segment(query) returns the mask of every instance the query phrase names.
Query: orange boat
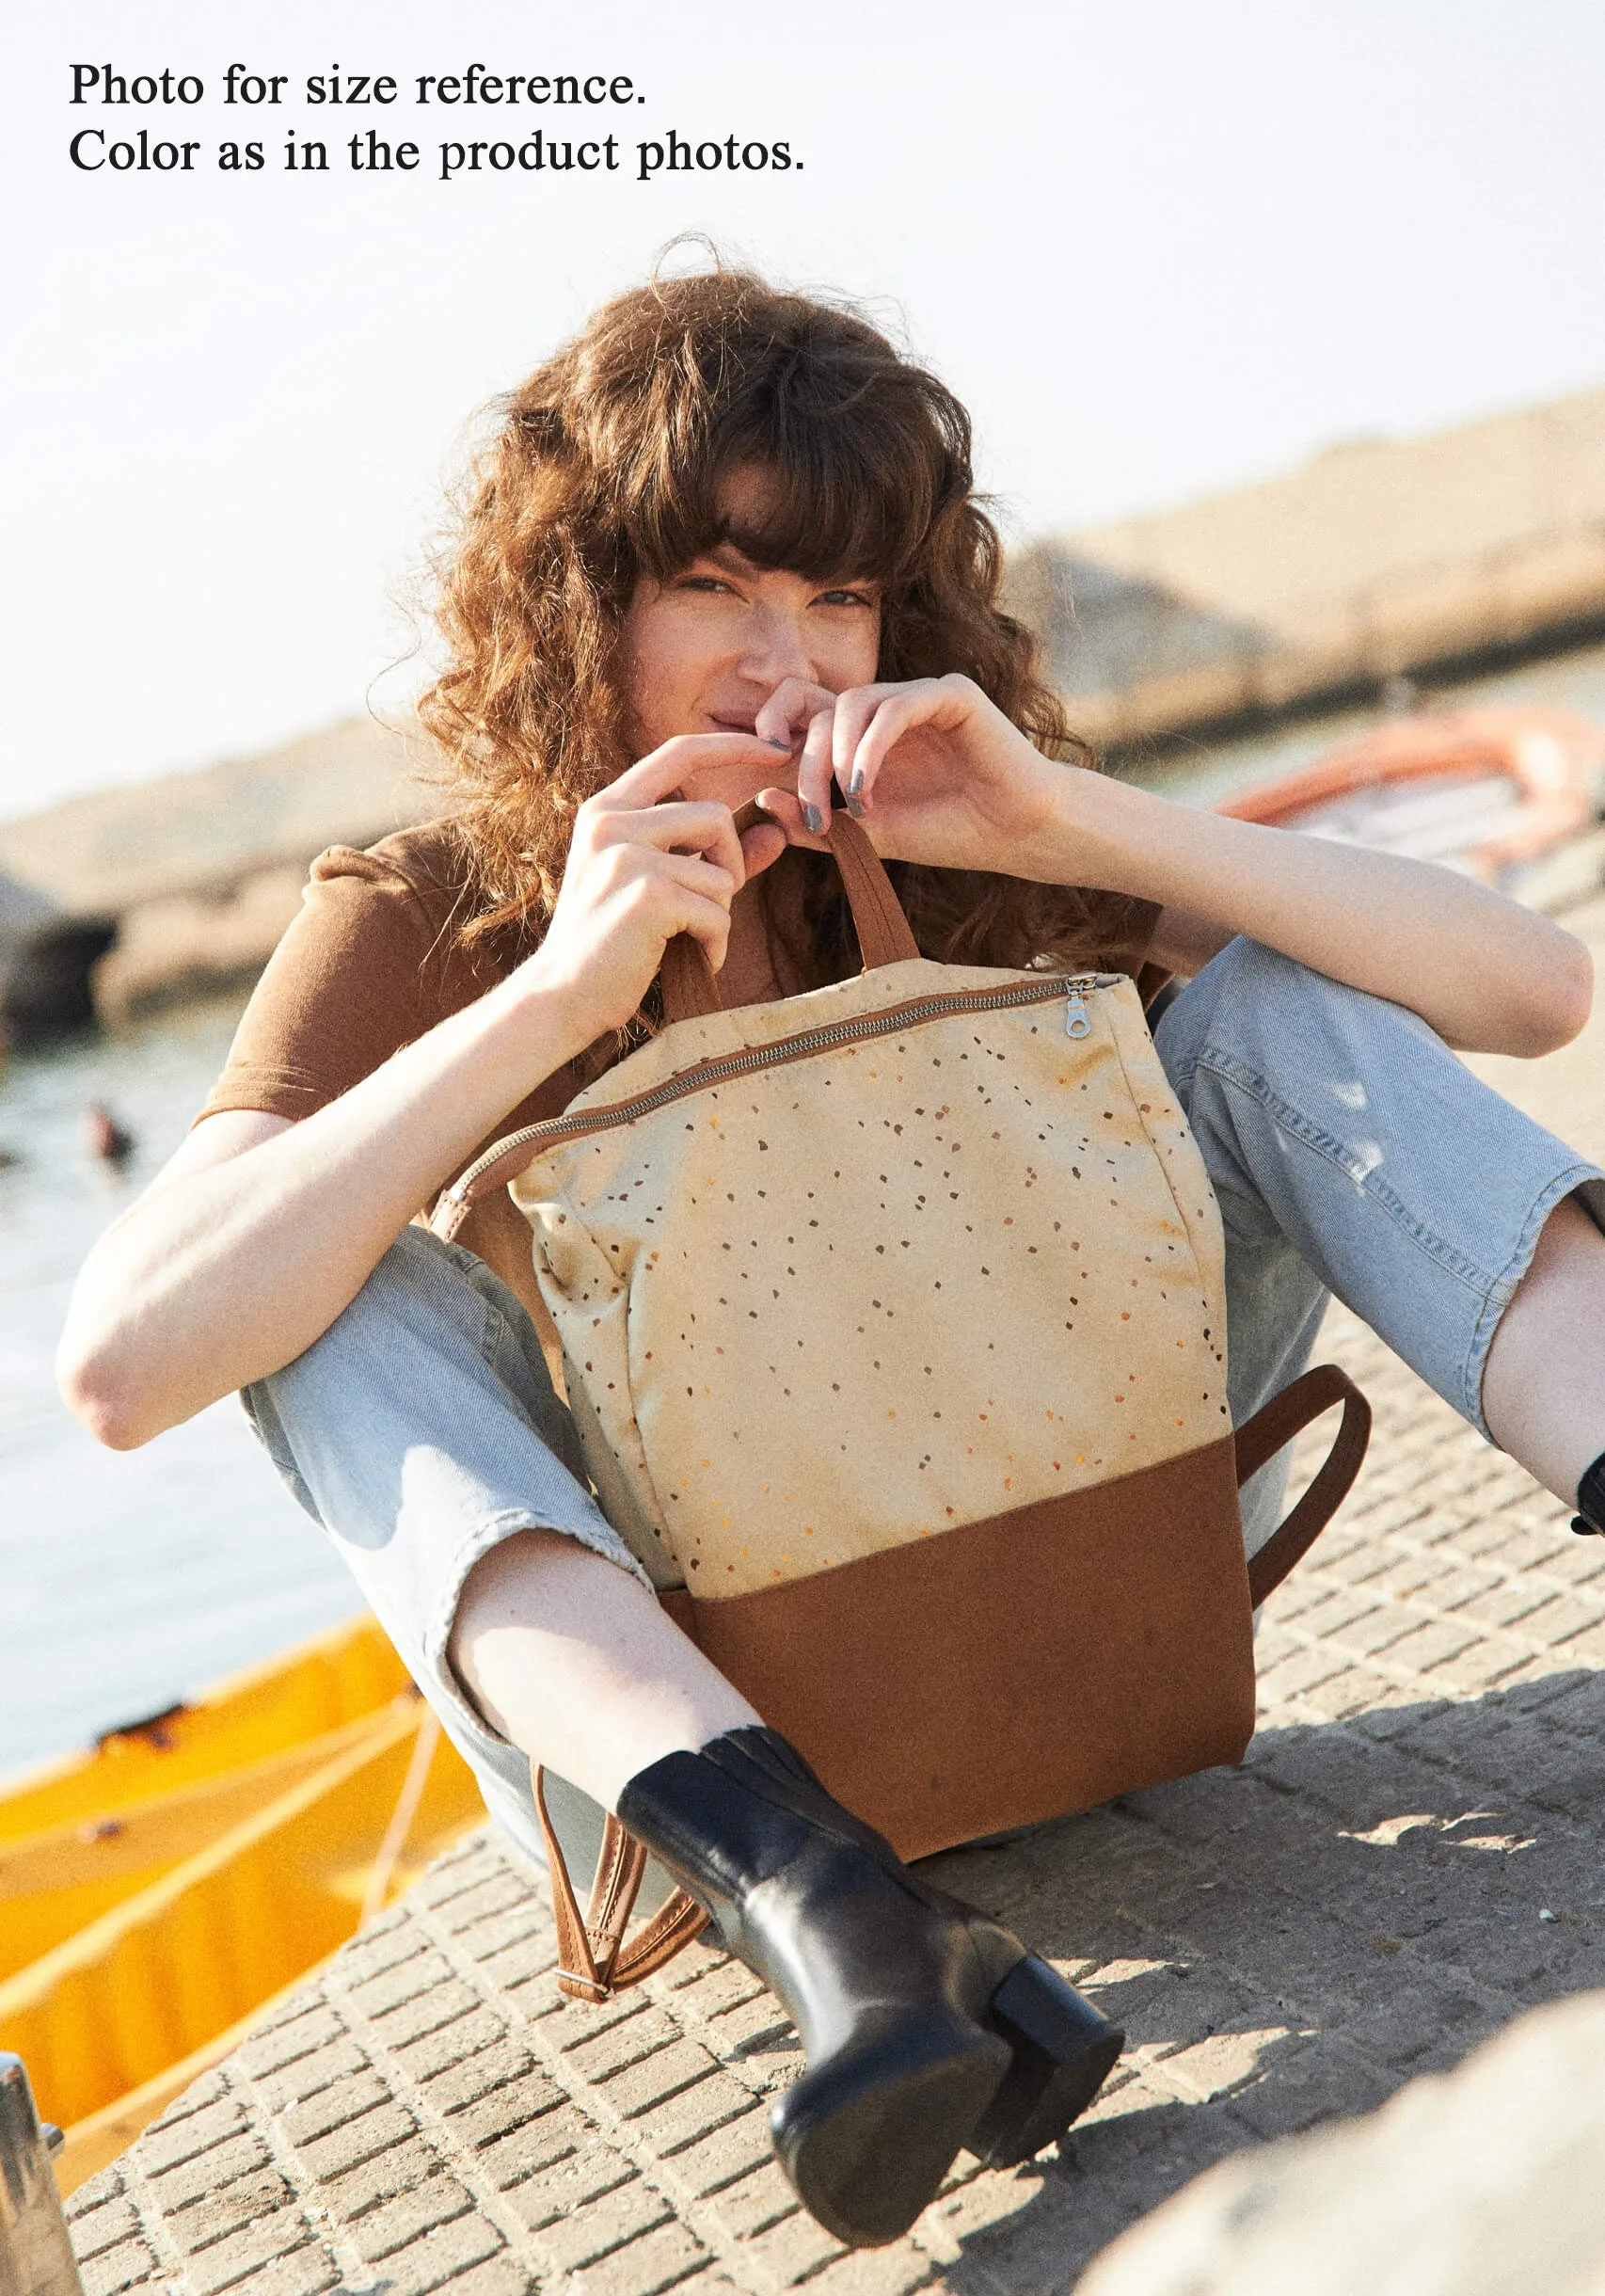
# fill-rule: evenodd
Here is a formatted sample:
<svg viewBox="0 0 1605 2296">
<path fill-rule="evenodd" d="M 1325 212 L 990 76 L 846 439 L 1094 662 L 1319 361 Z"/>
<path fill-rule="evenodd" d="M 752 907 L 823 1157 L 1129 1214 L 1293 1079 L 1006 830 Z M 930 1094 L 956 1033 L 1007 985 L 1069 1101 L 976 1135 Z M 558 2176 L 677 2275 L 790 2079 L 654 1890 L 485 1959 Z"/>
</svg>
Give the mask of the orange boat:
<svg viewBox="0 0 1605 2296">
<path fill-rule="evenodd" d="M 65 2193 L 117 2155 L 185 2085 L 241 2039 L 272 1999 L 296 1983 L 485 1814 L 476 1784 L 373 1618 L 359 1618 L 224 1683 L 197 1700 L 108 1736 L 0 1793 L 0 2047 L 26 2060 L 40 2112 L 68 2130 L 56 2173 Z"/>
<path fill-rule="evenodd" d="M 1594 826 L 1605 805 L 1605 728 L 1565 710 L 1510 706 L 1406 715 L 1333 749 L 1311 764 L 1218 803 L 1221 814 L 1381 848 L 1446 864 L 1523 898 L 1543 900 L 1539 875 L 1565 886 L 1565 899 L 1598 882 L 1605 866 L 1605 840 Z M 1578 869 L 1556 871 L 1549 859 L 1581 843 Z"/>
</svg>

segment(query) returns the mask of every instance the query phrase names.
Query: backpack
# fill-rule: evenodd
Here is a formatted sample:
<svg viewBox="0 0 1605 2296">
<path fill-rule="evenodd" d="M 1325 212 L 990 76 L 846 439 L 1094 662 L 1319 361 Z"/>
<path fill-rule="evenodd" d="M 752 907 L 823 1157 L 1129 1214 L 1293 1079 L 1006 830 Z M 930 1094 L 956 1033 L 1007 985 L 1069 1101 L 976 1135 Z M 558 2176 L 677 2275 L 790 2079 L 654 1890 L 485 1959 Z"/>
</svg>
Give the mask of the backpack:
<svg viewBox="0 0 1605 2296">
<path fill-rule="evenodd" d="M 943 965 L 921 957 L 885 870 L 857 821 L 836 812 L 831 833 L 864 959 L 858 977 L 778 1002 L 725 1011 L 699 945 L 672 943 L 661 974 L 665 1027 L 553 1117 L 498 1141 L 441 1197 L 433 1226 L 450 1240 L 474 1200 L 505 1184 L 530 1222 L 537 1281 L 561 1339 L 569 1403 L 598 1499 L 685 1631 L 841 1800 L 910 1858 L 1071 1811 L 1245 1754 L 1255 1718 L 1252 1613 L 1326 1524 L 1358 1473 L 1370 1426 L 1365 1399 L 1333 1365 L 1309 1371 L 1235 1431 L 1227 1408 L 1223 1228 L 1202 1161 L 1155 1052 L 1135 984 L 1124 975 Z M 580 1917 L 535 1778 L 550 1858 L 565 1989 L 595 2000 L 657 1968 L 703 1924 L 678 1892 L 630 1946 L 622 1937 L 645 1854 L 610 1819 L 588 1918 Z M 1309 1421 L 1340 1402 L 1343 1420 L 1325 1466 L 1269 1543 L 1246 1563 L 1237 1490 Z"/>
</svg>

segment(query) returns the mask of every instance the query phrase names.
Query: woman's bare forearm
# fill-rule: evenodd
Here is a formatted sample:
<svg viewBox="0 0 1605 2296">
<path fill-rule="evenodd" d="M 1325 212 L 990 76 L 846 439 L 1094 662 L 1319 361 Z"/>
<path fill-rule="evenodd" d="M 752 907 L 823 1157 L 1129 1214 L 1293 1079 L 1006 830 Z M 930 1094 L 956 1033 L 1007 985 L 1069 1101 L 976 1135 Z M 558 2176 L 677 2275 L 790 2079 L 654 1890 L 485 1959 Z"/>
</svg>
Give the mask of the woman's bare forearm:
<svg viewBox="0 0 1605 2296">
<path fill-rule="evenodd" d="M 1571 1039 L 1587 1019 L 1592 995 L 1592 963 L 1585 946 L 1552 921 L 1444 867 L 1200 812 L 1101 775 L 1077 773 L 1033 858 L 1031 872 L 1139 895 L 1173 911 L 1247 935 L 1327 975 L 1413 1009 L 1450 1043 L 1462 1048 L 1534 1056 Z"/>
<path fill-rule="evenodd" d="M 221 1161 L 208 1159 L 204 1124 L 149 1190 L 97 1242 L 77 1282 L 62 1343 L 59 1372 L 68 1402 L 99 1438 L 121 1449 L 141 1443 L 233 1390 L 279 1368 L 313 1343 L 351 1300 L 394 1238 L 479 1141 L 537 1084 L 582 1048 L 564 997 L 516 975 L 464 1012 L 439 1024 L 324 1109 Z"/>
<path fill-rule="evenodd" d="M 794 842 L 816 844 L 833 777 L 883 854 L 926 866 L 991 870 L 1066 886 L 1097 886 L 1151 900 L 1162 910 L 1155 954 L 1180 970 L 1192 970 L 1233 934 L 1246 934 L 1336 980 L 1411 1008 L 1455 1046 L 1533 1056 L 1570 1040 L 1588 1018 L 1593 971 L 1587 949 L 1559 926 L 1441 867 L 1199 811 L 1098 773 L 1050 762 L 968 677 L 951 674 L 825 695 L 794 680 L 778 688 L 757 721 L 777 737 L 802 713 L 809 721 L 795 794 L 771 786 L 759 800 Z"/>
<path fill-rule="evenodd" d="M 729 807 L 719 802 L 688 803 L 676 794 L 690 771 L 773 762 L 772 746 L 748 734 L 672 737 L 578 808 L 560 895 L 538 951 L 470 1008 L 440 1023 L 318 1113 L 263 1138 L 208 1146 L 203 1124 L 148 1192 L 94 1247 L 74 1293 L 58 1364 L 64 1395 L 94 1434 L 115 1447 L 133 1447 L 301 1354 L 351 1301 L 396 1236 L 481 1141 L 538 1084 L 635 1013 L 673 936 L 691 933 L 717 968 L 725 958 L 734 892 L 783 848 L 779 833 L 765 823 L 738 837 Z"/>
</svg>

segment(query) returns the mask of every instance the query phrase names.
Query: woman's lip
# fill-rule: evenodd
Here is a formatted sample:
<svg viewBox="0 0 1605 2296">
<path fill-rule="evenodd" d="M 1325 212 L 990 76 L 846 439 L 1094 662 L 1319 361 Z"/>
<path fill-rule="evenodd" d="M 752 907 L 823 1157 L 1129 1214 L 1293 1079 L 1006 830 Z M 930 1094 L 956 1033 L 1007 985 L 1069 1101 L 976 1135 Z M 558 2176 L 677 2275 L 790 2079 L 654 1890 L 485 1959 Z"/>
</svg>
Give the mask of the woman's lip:
<svg viewBox="0 0 1605 2296">
<path fill-rule="evenodd" d="M 762 740 L 767 739 L 756 735 L 755 718 L 751 715 L 728 714 L 709 712 L 710 722 L 720 730 L 746 735 Z M 792 749 L 796 743 L 796 737 L 788 733 L 785 741 L 771 741 L 769 745 L 776 748 Z"/>
</svg>

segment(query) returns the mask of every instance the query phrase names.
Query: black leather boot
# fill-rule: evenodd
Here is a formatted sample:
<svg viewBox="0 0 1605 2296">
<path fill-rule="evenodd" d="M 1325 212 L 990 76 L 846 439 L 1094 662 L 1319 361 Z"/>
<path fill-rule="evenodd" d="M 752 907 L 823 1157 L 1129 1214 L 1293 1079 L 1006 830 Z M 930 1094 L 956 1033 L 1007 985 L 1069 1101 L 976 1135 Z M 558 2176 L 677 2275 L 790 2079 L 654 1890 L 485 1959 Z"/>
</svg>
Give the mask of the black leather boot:
<svg viewBox="0 0 1605 2296">
<path fill-rule="evenodd" d="M 773 1989 L 798 2026 L 808 2059 L 803 2076 L 771 2107 L 774 2150 L 803 2205 L 834 2235 L 857 2247 L 898 2239 L 935 2194 L 959 2149 L 967 2147 L 993 2166 L 1025 2160 L 1061 2132 L 1091 2100 L 1119 2054 L 1124 2036 L 998 1922 L 927 1886 L 902 1865 L 885 1840 L 835 1803 L 785 1738 L 759 1727 L 730 1731 L 696 1753 L 674 1753 L 631 1778 L 619 1801 L 619 1818 L 711 1915 L 723 1942 Z"/>
</svg>

